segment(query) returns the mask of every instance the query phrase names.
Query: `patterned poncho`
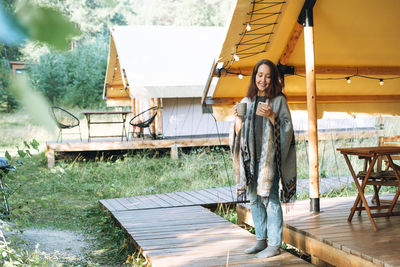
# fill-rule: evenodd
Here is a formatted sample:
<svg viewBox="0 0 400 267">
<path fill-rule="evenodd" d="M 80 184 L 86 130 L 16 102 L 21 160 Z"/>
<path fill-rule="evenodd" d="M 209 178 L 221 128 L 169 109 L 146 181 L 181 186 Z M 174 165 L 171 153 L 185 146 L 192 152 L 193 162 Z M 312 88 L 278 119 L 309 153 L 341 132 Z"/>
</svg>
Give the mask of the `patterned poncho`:
<svg viewBox="0 0 400 267">
<path fill-rule="evenodd" d="M 292 121 L 285 96 L 278 96 L 269 102 L 275 114 L 275 119 L 271 121 L 269 118 L 263 117 L 262 143 L 261 156 L 259 163 L 257 186 L 257 194 L 262 197 L 268 197 L 275 177 L 277 174 L 280 178 L 281 202 L 288 202 L 292 197 L 296 195 L 296 183 L 297 179 L 295 141 Z M 242 126 L 238 134 L 232 129 L 230 136 L 230 144 L 233 158 L 234 168 L 234 172 L 236 177 L 238 194 L 245 192 L 248 185 L 254 181 L 255 165 L 255 138 L 254 134 L 255 112 L 256 100 L 245 97 L 241 102 L 247 102 L 247 110 L 246 114 L 243 118 Z"/>
</svg>

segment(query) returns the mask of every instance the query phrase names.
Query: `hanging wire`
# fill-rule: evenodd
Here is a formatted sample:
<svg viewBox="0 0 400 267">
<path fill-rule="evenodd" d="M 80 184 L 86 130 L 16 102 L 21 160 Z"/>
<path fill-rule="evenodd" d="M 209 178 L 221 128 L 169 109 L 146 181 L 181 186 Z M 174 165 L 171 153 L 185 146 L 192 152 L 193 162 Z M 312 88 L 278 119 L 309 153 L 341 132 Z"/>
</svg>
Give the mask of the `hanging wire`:
<svg viewBox="0 0 400 267">
<path fill-rule="evenodd" d="M 223 159 L 224 167 L 226 175 L 226 176 L 230 190 L 231 195 L 232 199 L 232 202 L 235 202 L 235 198 L 232 189 L 232 184 L 229 177 L 228 170 L 225 158 L 225 155 L 221 152 L 222 157 Z M 217 121 L 213 114 L 214 113 L 210 113 L 210 114 L 213 118 L 215 123 L 217 134 L 220 146 L 222 146 L 222 142 L 220 133 L 219 132 Z M 221 149 L 220 151 L 222 151 Z"/>
<path fill-rule="evenodd" d="M 316 78 L 316 80 L 345 80 L 347 81 L 354 77 L 358 77 L 368 79 L 381 81 L 390 80 L 400 79 L 400 76 L 392 77 L 388 78 L 374 77 L 363 75 L 356 74 L 352 75 L 343 77 L 334 77 L 320 78 Z M 299 77 L 306 78 L 306 75 L 294 74 L 294 75 Z"/>
</svg>

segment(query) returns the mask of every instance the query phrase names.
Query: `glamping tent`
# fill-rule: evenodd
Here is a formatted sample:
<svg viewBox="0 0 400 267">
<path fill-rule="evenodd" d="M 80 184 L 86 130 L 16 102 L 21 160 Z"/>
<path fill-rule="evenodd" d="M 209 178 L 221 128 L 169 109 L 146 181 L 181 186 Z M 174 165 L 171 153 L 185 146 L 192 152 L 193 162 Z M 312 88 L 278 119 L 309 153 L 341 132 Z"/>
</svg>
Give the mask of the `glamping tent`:
<svg viewBox="0 0 400 267">
<path fill-rule="evenodd" d="M 308 110 L 308 130 L 309 150 L 311 210 L 319 211 L 318 173 L 317 120 L 326 111 L 357 113 L 400 115 L 400 40 L 398 15 L 400 11 L 400 1 L 396 0 L 379 1 L 375 0 L 290 0 L 286 1 L 276 0 L 238 0 L 232 18 L 225 40 L 219 55 L 212 65 L 213 70 L 209 77 L 202 98 L 202 103 L 213 105 L 214 115 L 221 120 L 228 119 L 231 113 L 231 106 L 245 95 L 254 64 L 261 59 L 268 58 L 277 64 L 285 85 L 285 91 L 291 110 Z M 209 89 L 209 85 L 217 81 L 215 90 Z"/>
<path fill-rule="evenodd" d="M 220 122 L 216 123 L 211 114 L 202 114 L 202 107 L 200 101 L 205 82 L 210 71 L 209 63 L 214 57 L 221 46 L 224 33 L 222 28 L 214 27 L 180 27 L 158 26 L 115 26 L 111 30 L 109 54 L 103 96 L 108 106 L 132 106 L 134 115 L 144 111 L 153 106 L 164 107 L 159 112 L 154 125 L 157 134 L 166 137 L 188 136 L 192 137 L 203 135 L 228 134 L 230 122 Z"/>
</svg>

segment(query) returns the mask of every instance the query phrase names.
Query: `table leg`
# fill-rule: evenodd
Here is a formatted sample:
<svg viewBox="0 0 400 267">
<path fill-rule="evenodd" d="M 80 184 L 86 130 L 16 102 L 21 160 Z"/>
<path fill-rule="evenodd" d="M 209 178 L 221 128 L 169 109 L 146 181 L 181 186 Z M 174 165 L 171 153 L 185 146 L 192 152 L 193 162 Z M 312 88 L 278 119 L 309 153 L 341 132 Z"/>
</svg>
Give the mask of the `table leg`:
<svg viewBox="0 0 400 267">
<path fill-rule="evenodd" d="M 398 170 L 394 164 L 392 159 L 390 155 L 387 155 L 388 163 L 389 161 L 389 166 L 392 168 L 397 180 L 398 180 L 399 185 L 395 195 L 393 199 L 390 207 L 388 210 L 388 217 L 391 212 L 392 212 L 395 205 L 396 204 L 400 194 L 400 176 Z"/>
<path fill-rule="evenodd" d="M 128 141 L 128 136 L 126 132 L 126 127 L 125 125 L 127 114 L 122 114 L 122 121 L 123 125 L 121 137 L 121 141 L 123 141 L 123 137 L 125 136 L 127 141 Z"/>
<path fill-rule="evenodd" d="M 365 177 L 361 186 L 360 185 L 359 183 L 356 175 L 349 159 L 347 155 L 345 153 L 344 155 L 345 159 L 350 171 L 352 175 L 356 186 L 359 192 L 355 202 L 352 208 L 351 207 L 351 212 L 348 218 L 348 222 L 352 222 L 351 221 L 357 208 L 357 206 L 360 200 L 361 199 L 364 204 L 365 208 L 374 230 L 377 231 L 377 227 L 374 220 L 371 215 L 371 211 L 364 195 L 364 191 L 367 181 L 371 174 L 374 166 L 377 159 L 377 156 L 375 155 L 368 169 L 368 171 Z"/>
</svg>

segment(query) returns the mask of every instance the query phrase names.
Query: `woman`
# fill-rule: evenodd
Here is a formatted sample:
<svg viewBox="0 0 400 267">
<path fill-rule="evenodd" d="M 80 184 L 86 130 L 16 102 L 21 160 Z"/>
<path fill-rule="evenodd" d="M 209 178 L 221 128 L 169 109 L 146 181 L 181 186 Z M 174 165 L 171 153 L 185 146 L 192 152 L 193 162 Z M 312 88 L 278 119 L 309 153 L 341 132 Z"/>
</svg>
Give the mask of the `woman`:
<svg viewBox="0 0 400 267">
<path fill-rule="evenodd" d="M 270 257 L 280 254 L 280 248 L 282 240 L 282 211 L 279 196 L 283 202 L 288 202 L 296 193 L 296 158 L 294 132 L 290 113 L 285 96 L 282 91 L 282 85 L 279 79 L 279 73 L 275 64 L 269 60 L 263 59 L 257 63 L 254 67 L 247 95 L 240 103 L 247 103 L 246 115 L 238 116 L 236 105 L 232 108 L 235 116 L 234 130 L 231 136 L 231 147 L 233 155 L 235 173 L 238 184 L 238 194 L 248 191 L 257 241 L 253 247 L 246 249 L 245 253 L 251 254 L 258 253 L 256 257 L 263 258 Z M 281 194 L 279 194 L 279 180 L 281 187 Z"/>
</svg>

